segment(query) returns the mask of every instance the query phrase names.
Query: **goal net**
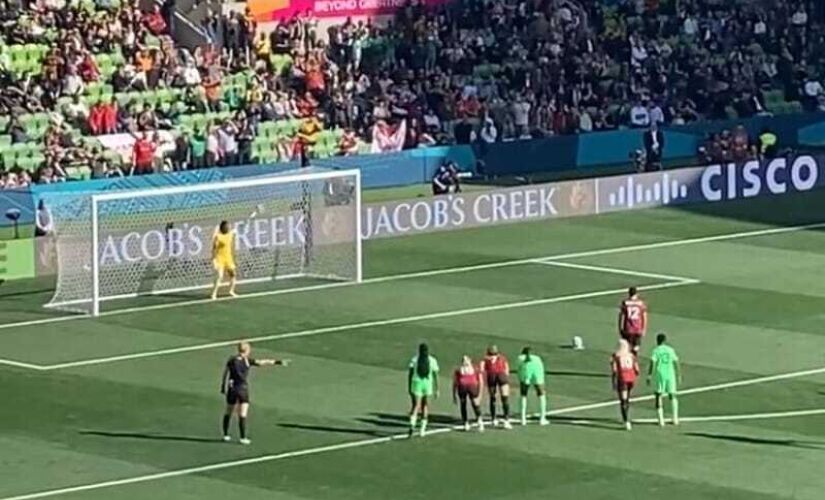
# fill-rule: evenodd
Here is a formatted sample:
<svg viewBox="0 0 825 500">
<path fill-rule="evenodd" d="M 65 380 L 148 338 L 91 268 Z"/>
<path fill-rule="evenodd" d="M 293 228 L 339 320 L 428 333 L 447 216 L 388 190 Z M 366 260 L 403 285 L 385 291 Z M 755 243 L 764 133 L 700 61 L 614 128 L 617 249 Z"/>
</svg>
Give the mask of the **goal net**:
<svg viewBox="0 0 825 500">
<path fill-rule="evenodd" d="M 235 256 L 239 284 L 295 278 L 361 281 L 360 171 L 332 171 L 308 169 L 281 175 L 270 175 L 221 182 L 90 194 L 57 195 L 46 200 L 55 220 L 58 272 L 55 294 L 47 307 L 99 315 L 100 303 L 145 295 L 169 294 L 208 288 L 214 279 L 212 260 L 212 238 L 220 221 L 227 220 L 235 233 Z M 296 287 L 306 282 L 295 279 Z"/>
</svg>

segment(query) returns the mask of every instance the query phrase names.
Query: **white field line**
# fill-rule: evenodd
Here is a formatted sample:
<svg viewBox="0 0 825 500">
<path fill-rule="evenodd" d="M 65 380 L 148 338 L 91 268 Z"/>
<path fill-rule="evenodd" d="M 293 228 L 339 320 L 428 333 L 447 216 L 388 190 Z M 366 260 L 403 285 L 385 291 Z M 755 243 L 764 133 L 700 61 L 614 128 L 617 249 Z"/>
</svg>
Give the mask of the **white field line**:
<svg viewBox="0 0 825 500">
<path fill-rule="evenodd" d="M 0 359 L 0 365 L 4 365 L 18 368 L 22 368 L 36 370 L 43 370 L 46 368 L 42 365 L 34 364 L 22 362 L 6 359 Z"/>
<path fill-rule="evenodd" d="M 376 327 L 403 324 L 436 319 L 448 318 L 490 312 L 530 307 L 626 293 L 626 289 L 610 289 L 548 298 L 528 300 L 492 305 L 446 311 L 402 317 L 332 326 L 247 338 L 251 342 L 259 342 L 304 337 Z M 237 343 L 238 338 L 208 343 L 128 354 L 47 365 L 39 365 L 39 370 L 54 370 L 94 365 L 203 350 L 233 345 Z M 640 287 L 640 290 L 654 290 L 670 288 L 692 284 L 688 282 L 669 282 Z"/>
<path fill-rule="evenodd" d="M 21 495 L 0 498 L 0 500 L 31 500 L 81 492 L 154 481 L 249 465 L 272 462 L 276 461 L 392 442 L 406 439 L 406 433 L 342 443 L 281 453 L 205 465 L 101 482 L 56 489 L 47 490 Z M 682 395 L 714 391 L 806 376 L 825 372 L 825 367 L 779 374 L 693 388 L 681 392 Z M 615 399 L 603 402 L 562 408 L 548 412 L 550 416 L 573 413 L 617 405 Z M 447 433 L 459 430 L 459 425 L 434 429 L 426 434 L 431 435 Z M 637 397 L 633 401 L 643 401 L 653 399 L 652 395 Z"/>
<path fill-rule="evenodd" d="M 825 414 L 825 409 L 810 409 L 806 410 L 799 410 L 779 412 L 772 412 L 748 414 L 737 414 L 708 416 L 680 417 L 680 422 L 711 422 L 718 421 L 722 422 L 786 418 L 819 415 Z M 643 418 L 641 419 L 633 419 L 633 422 L 644 423 L 658 423 L 657 419 L 653 418 Z"/>
<path fill-rule="evenodd" d="M 609 267 L 583 264 L 579 264 L 567 262 L 550 260 L 546 260 L 538 263 L 545 265 L 557 267 L 568 268 L 614 274 L 641 277 L 645 277 L 680 282 L 690 283 L 692 284 L 699 283 L 699 280 L 681 276 L 677 276 L 653 273 Z"/>
<path fill-rule="evenodd" d="M 239 300 L 293 293 L 308 292 L 355 285 L 374 284 L 426 277 L 476 271 L 552 261 L 663 248 L 786 233 L 810 229 L 825 228 L 825 222 L 811 224 L 799 225 L 731 233 L 709 236 L 601 249 L 495 262 L 484 264 L 464 266 L 382 276 L 363 280 L 361 283 L 351 282 L 327 283 L 290 289 L 272 290 L 243 294 L 236 298 L 226 297 L 218 300 Z M 183 301 L 126 308 L 102 312 L 99 316 L 109 316 L 211 303 L 209 298 Z M 87 315 L 70 315 L 11 323 L 0 324 L 0 330 L 5 329 L 53 323 L 57 322 L 93 318 Z"/>
</svg>

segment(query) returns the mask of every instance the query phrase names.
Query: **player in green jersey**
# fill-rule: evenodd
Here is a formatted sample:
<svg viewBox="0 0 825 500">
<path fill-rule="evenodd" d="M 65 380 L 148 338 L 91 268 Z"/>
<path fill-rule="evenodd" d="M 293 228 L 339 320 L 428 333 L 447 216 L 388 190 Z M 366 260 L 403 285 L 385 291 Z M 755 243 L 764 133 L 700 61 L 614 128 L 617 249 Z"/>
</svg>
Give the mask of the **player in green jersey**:
<svg viewBox="0 0 825 500">
<path fill-rule="evenodd" d="M 412 438 L 420 414 L 421 418 L 420 435 L 424 437 L 428 421 L 428 406 L 430 398 L 438 398 L 438 380 L 439 368 L 437 360 L 429 354 L 428 344 L 422 343 L 418 349 L 418 354 L 410 360 L 408 374 L 408 391 L 411 397 L 411 409 L 409 419 L 410 425 L 409 434 Z"/>
<path fill-rule="evenodd" d="M 673 426 L 679 424 L 678 410 L 677 381 L 681 383 L 681 371 L 679 367 L 679 359 L 675 350 L 666 343 L 668 337 L 663 333 L 659 333 L 656 338 L 657 346 L 652 352 L 650 367 L 648 373 L 647 383 L 650 384 L 650 377 L 654 376 L 655 390 L 655 402 L 658 415 L 658 420 L 660 427 L 665 425 L 662 403 L 662 396 L 667 395 L 671 401 Z"/>
<path fill-rule="evenodd" d="M 518 358 L 518 377 L 520 382 L 521 402 L 520 413 L 521 411 L 521 424 L 526 426 L 527 420 L 527 398 L 530 387 L 534 387 L 540 403 L 540 425 L 547 425 L 549 422 L 546 415 L 547 411 L 547 399 L 545 391 L 545 371 L 544 364 L 541 358 L 531 353 L 530 347 L 524 347 L 521 354 Z"/>
</svg>

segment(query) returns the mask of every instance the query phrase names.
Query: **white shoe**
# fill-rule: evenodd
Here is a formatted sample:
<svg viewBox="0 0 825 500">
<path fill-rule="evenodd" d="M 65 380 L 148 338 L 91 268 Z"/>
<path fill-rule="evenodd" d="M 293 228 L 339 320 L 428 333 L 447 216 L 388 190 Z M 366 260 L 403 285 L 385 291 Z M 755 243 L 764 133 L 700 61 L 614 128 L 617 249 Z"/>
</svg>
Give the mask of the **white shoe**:
<svg viewBox="0 0 825 500">
<path fill-rule="evenodd" d="M 420 428 L 419 436 L 423 438 L 426 434 L 425 430 L 422 428 L 421 430 Z"/>
<path fill-rule="evenodd" d="M 500 422 L 498 418 L 496 418 L 492 420 L 492 426 L 494 427 L 498 427 L 500 424 Z"/>
<path fill-rule="evenodd" d="M 233 291 L 231 291 L 230 290 L 229 295 L 234 298 L 237 297 L 238 297 L 238 296 L 237 292 Z"/>
<path fill-rule="evenodd" d="M 249 445 L 251 444 L 251 440 L 247 438 L 243 438 L 239 440 L 240 444 L 245 445 Z"/>
<path fill-rule="evenodd" d="M 543 426 L 549 425 L 550 422 L 549 421 L 546 417 L 542 417 L 539 422 L 540 425 Z"/>
<path fill-rule="evenodd" d="M 522 417 L 520 421 L 520 423 L 522 426 L 526 426 L 527 425 L 527 421 L 526 417 Z"/>
<path fill-rule="evenodd" d="M 678 418 L 674 418 L 672 422 L 674 426 L 678 426 L 679 425 L 679 421 Z"/>
<path fill-rule="evenodd" d="M 507 430 L 511 430 L 513 428 L 508 418 L 508 420 L 503 420 L 503 428 Z"/>
<path fill-rule="evenodd" d="M 662 419 L 660 419 L 658 423 L 660 427 L 665 427 L 665 421 Z"/>
<path fill-rule="evenodd" d="M 469 432 L 471 430 L 471 426 L 469 422 L 465 422 L 463 425 L 463 428 L 465 432 Z"/>
<path fill-rule="evenodd" d="M 479 418 L 478 423 L 478 431 L 480 432 L 484 432 L 485 430 L 485 425 L 483 420 Z"/>
<path fill-rule="evenodd" d="M 224 435 L 222 439 L 225 442 L 230 442 L 231 440 L 231 436 L 227 435 Z"/>
<path fill-rule="evenodd" d="M 627 431 L 631 431 L 632 429 L 632 425 L 630 421 L 626 421 L 628 422 L 625 422 L 625 428 Z"/>
</svg>

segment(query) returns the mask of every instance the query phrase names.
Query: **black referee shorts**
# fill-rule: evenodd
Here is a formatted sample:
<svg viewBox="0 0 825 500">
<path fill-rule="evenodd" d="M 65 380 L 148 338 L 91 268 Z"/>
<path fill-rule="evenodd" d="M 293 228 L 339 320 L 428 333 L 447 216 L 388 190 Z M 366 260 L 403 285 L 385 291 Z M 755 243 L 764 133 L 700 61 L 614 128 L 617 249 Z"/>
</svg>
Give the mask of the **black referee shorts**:
<svg viewBox="0 0 825 500">
<path fill-rule="evenodd" d="M 230 387 L 226 394 L 226 402 L 228 405 L 245 404 L 251 403 L 250 402 L 248 386 L 240 386 L 238 387 Z"/>
</svg>

